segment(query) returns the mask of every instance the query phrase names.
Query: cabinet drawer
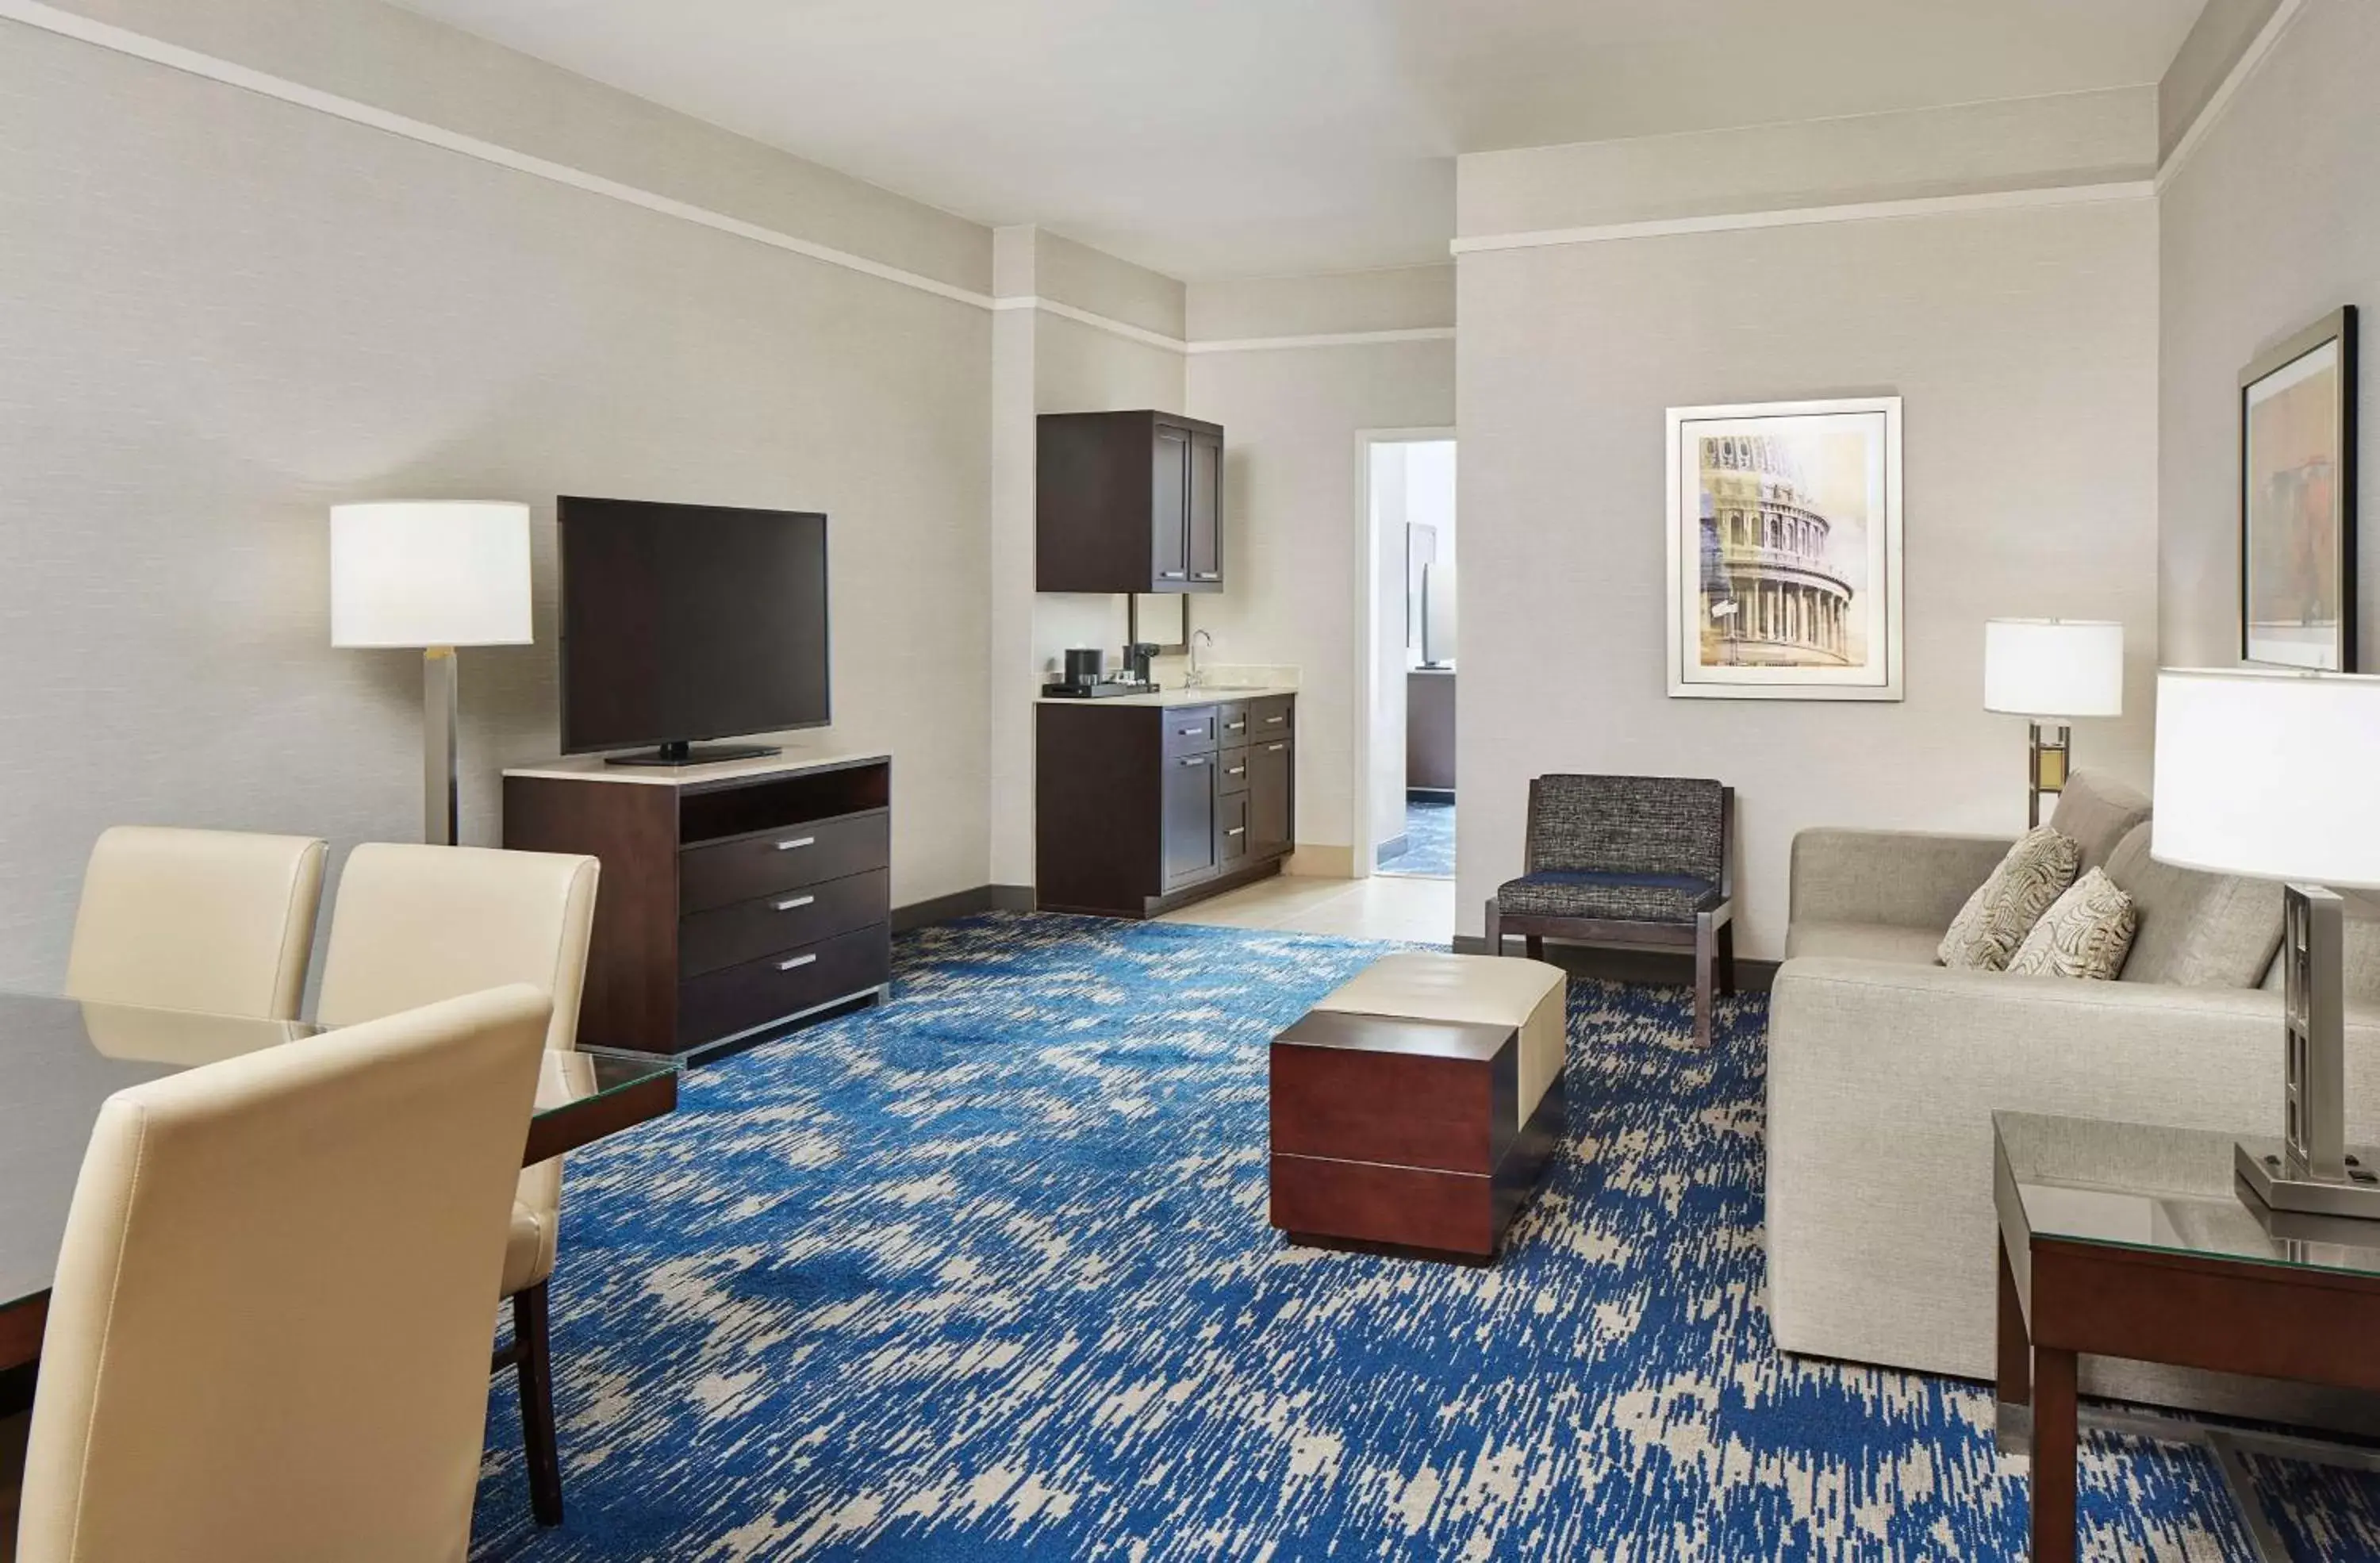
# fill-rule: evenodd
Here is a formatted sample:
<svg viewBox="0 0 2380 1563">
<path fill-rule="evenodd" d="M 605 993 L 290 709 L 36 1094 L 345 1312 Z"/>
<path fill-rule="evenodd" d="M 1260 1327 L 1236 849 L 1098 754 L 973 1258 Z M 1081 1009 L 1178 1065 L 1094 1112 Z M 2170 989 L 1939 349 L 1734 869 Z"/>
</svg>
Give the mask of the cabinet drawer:
<svg viewBox="0 0 2380 1563">
<path fill-rule="evenodd" d="M 1226 795 L 1246 792 L 1249 784 L 1248 749 L 1245 746 L 1222 747 L 1218 756 L 1218 791 Z"/>
<path fill-rule="evenodd" d="M 680 854 L 680 910 L 686 914 L 726 906 L 780 891 L 823 882 L 889 866 L 889 814 L 874 812 L 791 826 L 720 843 L 686 848 Z"/>
<path fill-rule="evenodd" d="M 1251 729 L 1250 710 L 1247 702 L 1229 702 L 1218 707 L 1218 723 L 1219 742 L 1225 746 L 1247 743 Z"/>
<path fill-rule="evenodd" d="M 771 1022 L 886 982 L 890 974 L 889 925 L 880 923 L 801 948 L 786 950 L 681 982 L 678 992 L 677 1045 L 682 1048 L 746 1032 Z"/>
<path fill-rule="evenodd" d="M 1224 796 L 1219 800 L 1217 830 L 1219 861 L 1226 867 L 1246 857 L 1249 852 L 1247 795 L 1244 792 Z"/>
<path fill-rule="evenodd" d="M 1251 741 L 1277 739 L 1288 736 L 1294 731 L 1294 697 L 1270 697 L 1249 702 L 1250 720 L 1249 737 Z"/>
<path fill-rule="evenodd" d="M 1161 710 L 1164 756 L 1170 757 L 1210 751 L 1218 746 L 1218 712 L 1214 707 L 1172 709 Z"/>
<path fill-rule="evenodd" d="M 885 921 L 889 915 L 889 870 L 881 869 L 790 890 L 692 915 L 682 919 L 679 938 L 680 973 L 690 977 Z"/>
</svg>

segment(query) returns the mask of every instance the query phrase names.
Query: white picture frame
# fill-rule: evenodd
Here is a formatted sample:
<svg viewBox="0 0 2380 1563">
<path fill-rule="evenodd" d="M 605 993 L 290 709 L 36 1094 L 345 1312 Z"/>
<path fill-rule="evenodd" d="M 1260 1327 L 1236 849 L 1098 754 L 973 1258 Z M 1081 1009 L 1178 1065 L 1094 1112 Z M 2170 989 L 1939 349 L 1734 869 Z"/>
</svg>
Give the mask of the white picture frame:
<svg viewBox="0 0 2380 1563">
<path fill-rule="evenodd" d="M 1673 698 L 1903 700 L 1901 400 L 1898 395 L 1672 407 L 1667 413 L 1668 694 Z"/>
</svg>

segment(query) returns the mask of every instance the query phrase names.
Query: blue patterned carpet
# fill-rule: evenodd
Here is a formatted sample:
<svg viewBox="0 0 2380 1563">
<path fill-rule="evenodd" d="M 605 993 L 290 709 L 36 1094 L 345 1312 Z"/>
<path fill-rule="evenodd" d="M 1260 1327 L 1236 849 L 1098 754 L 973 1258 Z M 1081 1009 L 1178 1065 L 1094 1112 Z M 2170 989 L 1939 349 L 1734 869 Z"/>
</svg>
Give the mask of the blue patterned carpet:
<svg viewBox="0 0 2380 1563">
<path fill-rule="evenodd" d="M 528 1521 L 510 1391 L 493 1402 L 474 1557 L 537 1563 L 757 1559 L 1982 1558 L 2022 1556 L 2023 1467 L 1994 1454 L 1988 1393 L 1969 1383 L 1779 1358 L 1761 1311 L 1761 1000 L 1726 1000 L 1713 1055 L 1689 1048 L 1682 992 L 1572 984 L 1568 1145 L 1498 1266 L 1475 1269 L 1285 1248 L 1265 1224 L 1265 1040 L 1383 946 L 1204 927 L 989 915 L 902 939 L 896 1001 L 690 1075 L 677 1115 L 573 1158 L 554 1305 L 570 1523 L 540 1534 Z M 2215 1559 L 2246 1555 L 2210 1458 L 2180 1448 L 2093 1436 L 2082 1472 L 2089 1557 Z M 2369 1478 L 2272 1469 L 2300 1558 L 2380 1557 L 2380 1493 Z"/>
<path fill-rule="evenodd" d="M 1403 877 L 1451 878 L 1455 871 L 1454 801 L 1446 798 L 1426 799 L 1407 797 L 1405 832 L 1407 851 L 1378 865 L 1376 873 Z"/>
</svg>

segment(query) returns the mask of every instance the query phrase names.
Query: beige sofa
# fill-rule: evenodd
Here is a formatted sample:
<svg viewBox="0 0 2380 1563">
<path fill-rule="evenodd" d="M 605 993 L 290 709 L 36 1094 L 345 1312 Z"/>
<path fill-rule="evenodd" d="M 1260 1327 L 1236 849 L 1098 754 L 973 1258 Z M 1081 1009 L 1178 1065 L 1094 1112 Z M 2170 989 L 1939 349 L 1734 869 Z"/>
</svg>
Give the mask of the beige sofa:
<svg viewBox="0 0 2380 1563">
<path fill-rule="evenodd" d="M 1773 985 L 1768 1035 L 1767 1229 L 1770 1314 L 1778 1344 L 1793 1352 L 1987 1379 L 1995 1371 L 1996 1278 L 1990 1112 L 2004 1109 L 2277 1133 L 2281 1094 L 2280 996 L 2269 987 L 2280 935 L 2280 887 L 2171 868 L 2151 858 L 2148 800 L 2129 788 L 2077 773 L 2052 819 L 2140 905 L 2140 928 L 2119 981 L 2109 983 L 1944 970 L 1934 949 L 1965 899 L 2005 853 L 2009 839 L 1837 830 L 1802 831 L 1793 843 L 1788 955 Z M 2084 1388 L 2134 1399 L 2364 1424 L 2353 1404 L 2243 1395 L 2241 1387 L 2129 1364 L 2086 1363 Z M 2350 1137 L 2380 1141 L 2380 942 L 2351 926 L 2348 1091 Z"/>
</svg>

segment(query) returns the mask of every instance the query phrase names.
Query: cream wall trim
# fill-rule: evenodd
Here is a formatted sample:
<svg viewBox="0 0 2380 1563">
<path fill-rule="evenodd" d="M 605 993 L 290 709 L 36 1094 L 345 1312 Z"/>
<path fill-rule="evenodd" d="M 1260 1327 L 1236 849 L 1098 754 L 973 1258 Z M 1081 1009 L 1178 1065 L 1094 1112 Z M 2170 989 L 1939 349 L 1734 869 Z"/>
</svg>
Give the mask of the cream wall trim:
<svg viewBox="0 0 2380 1563">
<path fill-rule="evenodd" d="M 1458 238 L 1449 247 L 1455 256 L 1491 251 L 1609 242 L 1680 235 L 1915 217 L 1954 213 L 2148 199 L 2155 194 L 2155 182 L 2142 180 L 2048 187 L 1853 203 L 1736 212 Z"/>
<path fill-rule="evenodd" d="M 1186 348 L 1183 340 L 1059 301 L 1036 296 L 1019 296 L 992 299 L 989 306 L 996 311 L 1032 309 L 1097 329 L 1140 344 L 1179 353 Z"/>
<path fill-rule="evenodd" d="M 32 0 L 0 0 L 1 18 L 521 173 L 596 194 L 886 281 L 986 309 L 994 306 L 990 296 L 636 187 L 379 108 Z M 1106 322 L 1111 329 L 1132 331 L 1119 322 Z"/>
<path fill-rule="evenodd" d="M 2279 0 L 2278 6 L 2249 44 L 2186 129 L 2158 169 L 2155 187 L 2161 192 L 2206 137 L 2241 87 L 2267 57 L 2278 40 L 2304 12 L 2304 0 Z"/>
<path fill-rule="evenodd" d="M 1275 337 L 1190 341 L 1184 345 L 1186 353 L 1198 354 L 1305 349 L 1455 339 L 1457 329 L 1451 326 L 1432 326 Z"/>
</svg>

